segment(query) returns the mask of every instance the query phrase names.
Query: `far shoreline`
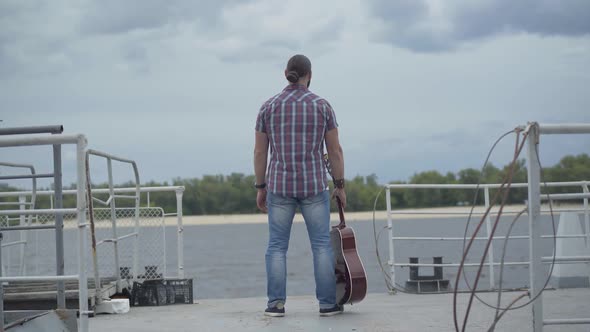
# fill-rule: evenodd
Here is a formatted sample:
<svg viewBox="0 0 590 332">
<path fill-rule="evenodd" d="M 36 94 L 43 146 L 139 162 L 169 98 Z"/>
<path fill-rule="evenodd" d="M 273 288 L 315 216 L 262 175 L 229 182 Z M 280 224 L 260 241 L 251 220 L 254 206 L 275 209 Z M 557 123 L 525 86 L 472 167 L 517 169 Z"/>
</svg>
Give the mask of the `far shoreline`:
<svg viewBox="0 0 590 332">
<path fill-rule="evenodd" d="M 198 225 L 223 225 L 246 224 L 260 224 L 267 223 L 267 214 L 258 213 L 256 214 L 234 214 L 212 215 L 193 215 L 183 216 L 183 225 L 187 226 Z M 467 218 L 469 212 L 472 207 L 450 207 L 407 209 L 396 209 L 392 211 L 393 219 L 422 219 L 426 218 L 433 219 L 453 218 L 462 217 Z M 347 222 L 368 221 L 373 221 L 373 211 L 365 211 L 363 212 L 345 212 L 345 217 Z M 503 214 L 514 215 L 527 207 L 522 205 L 512 205 L 504 207 Z M 472 219 L 479 219 L 481 215 L 486 209 L 482 206 L 476 206 L 473 213 Z M 375 211 L 375 220 L 387 220 L 387 211 Z M 177 217 L 170 216 L 166 218 L 166 226 L 172 226 L 177 225 Z M 559 207 L 553 206 L 553 209 L 558 211 L 565 208 L 579 208 L 579 205 L 560 205 Z M 297 213 L 293 222 L 300 223 L 304 221 L 301 214 Z M 339 217 L 338 213 L 331 213 L 331 219 L 332 223 L 339 221 Z M 543 214 L 549 214 L 549 205 L 542 205 Z M 496 206 L 492 209 L 492 213 L 496 213 L 500 209 Z M 559 212 L 555 212 L 557 218 Z"/>
</svg>

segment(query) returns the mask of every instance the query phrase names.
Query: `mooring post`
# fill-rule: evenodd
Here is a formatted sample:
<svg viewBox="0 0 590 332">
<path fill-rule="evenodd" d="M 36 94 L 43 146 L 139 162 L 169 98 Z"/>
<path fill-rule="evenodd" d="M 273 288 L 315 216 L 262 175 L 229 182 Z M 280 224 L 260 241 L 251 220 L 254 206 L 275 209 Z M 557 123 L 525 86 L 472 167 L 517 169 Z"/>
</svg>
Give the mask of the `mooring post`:
<svg viewBox="0 0 590 332">
<path fill-rule="evenodd" d="M 442 280 L 443 278 L 443 267 L 441 266 L 435 266 L 434 269 L 434 279 L 437 280 Z M 433 257 L 433 264 L 442 264 L 443 260 L 443 257 L 441 256 L 436 256 L 438 257 Z"/>
<path fill-rule="evenodd" d="M 409 276 L 410 280 L 418 280 L 419 278 L 419 267 L 417 266 L 410 266 L 409 269 Z M 418 264 L 419 262 L 419 258 L 415 257 L 409 257 L 409 263 L 412 264 Z"/>
</svg>

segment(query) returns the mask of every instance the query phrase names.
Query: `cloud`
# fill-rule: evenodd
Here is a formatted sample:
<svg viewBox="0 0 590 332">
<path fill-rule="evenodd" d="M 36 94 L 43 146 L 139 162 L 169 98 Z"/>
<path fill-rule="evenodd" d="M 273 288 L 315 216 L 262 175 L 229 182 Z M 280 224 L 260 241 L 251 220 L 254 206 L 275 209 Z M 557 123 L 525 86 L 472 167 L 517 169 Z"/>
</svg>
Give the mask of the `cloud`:
<svg viewBox="0 0 590 332">
<path fill-rule="evenodd" d="M 71 60 L 68 52 L 70 43 L 76 38 L 76 32 L 72 27 L 79 22 L 79 6 L 71 5 L 68 0 L 42 1 L 0 1 L 0 43 L 0 73 L 7 75 L 18 73 L 22 76 L 28 73 L 44 74 L 59 71 L 68 66 Z"/>
<path fill-rule="evenodd" d="M 138 0 L 73 1 L 69 0 L 41 1 L 34 2 L 6 1 L 0 2 L 0 66 L 1 80 L 13 75 L 36 77 L 72 72 L 124 70 L 139 74 L 150 73 L 155 65 L 177 60 L 171 57 L 180 52 L 190 52 L 179 56 L 195 58 L 212 56 L 223 62 L 236 63 L 278 63 L 294 53 L 304 51 L 317 55 L 326 52 L 339 40 L 343 30 L 355 28 L 345 24 L 355 12 L 346 6 L 336 9 L 329 3 L 314 4 L 312 0 L 280 2 L 269 0 L 213 0 L 203 1 L 181 0 L 176 1 Z"/>
<path fill-rule="evenodd" d="M 186 22 L 198 24 L 203 28 L 212 28 L 216 25 L 224 9 L 238 3 L 250 2 L 248 1 L 228 0 L 207 0 L 203 1 L 181 0 L 171 1 L 149 0 L 130 0 L 126 1 L 112 0 L 94 1 L 86 8 L 82 22 L 80 26 L 83 32 L 101 34 L 122 34 L 140 30 L 149 30 L 158 29 L 167 25 L 174 25 Z"/>
<path fill-rule="evenodd" d="M 347 12 L 332 8 L 326 4 L 315 4 L 311 1 L 300 1 L 278 2 L 270 0 L 262 0 L 254 2 L 245 2 L 238 5 L 225 7 L 220 18 L 220 24 L 223 28 L 205 36 L 203 43 L 204 48 L 216 51 L 222 60 L 233 62 L 249 62 L 258 58 L 264 61 L 271 59 L 279 59 L 283 61 L 288 55 L 301 50 L 316 51 L 320 52 L 339 40 Z M 316 10 L 308 10 L 312 3 Z"/>
<path fill-rule="evenodd" d="M 370 13 L 379 20 L 379 27 L 373 37 L 381 41 L 418 52 L 435 52 L 452 50 L 467 42 L 476 41 L 504 34 L 524 33 L 543 36 L 566 36 L 577 37 L 590 35 L 590 2 L 585 0 L 560 1 L 544 0 L 524 0 L 520 1 L 504 0 L 492 0 L 474 1 L 460 0 L 440 2 L 432 0 L 371 0 L 369 3 Z"/>
</svg>

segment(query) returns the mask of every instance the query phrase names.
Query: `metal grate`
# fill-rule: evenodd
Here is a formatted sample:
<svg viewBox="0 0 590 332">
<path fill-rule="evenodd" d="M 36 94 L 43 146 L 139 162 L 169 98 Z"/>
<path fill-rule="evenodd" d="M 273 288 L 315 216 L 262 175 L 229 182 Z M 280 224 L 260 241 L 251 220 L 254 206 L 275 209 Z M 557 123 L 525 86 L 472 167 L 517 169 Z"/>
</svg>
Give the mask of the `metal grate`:
<svg viewBox="0 0 590 332">
<path fill-rule="evenodd" d="M 161 208 L 139 208 L 139 249 L 137 279 L 156 279 L 161 278 L 165 272 L 165 234 L 164 213 Z M 113 229 L 111 219 L 111 209 L 94 209 L 95 225 L 95 233 L 97 244 L 97 253 L 100 277 L 116 277 L 114 258 L 114 242 L 99 242 L 113 238 Z M 134 250 L 134 235 L 119 241 L 118 246 L 119 261 L 122 278 L 133 278 Z M 135 234 L 135 208 L 116 208 L 116 227 L 117 237 Z"/>
<path fill-rule="evenodd" d="M 161 278 L 166 272 L 166 257 L 164 212 L 160 207 L 139 208 L 138 261 L 138 279 L 154 279 Z M 55 260 L 56 251 L 55 246 L 55 230 L 27 230 L 28 245 L 24 247 L 25 253 L 25 269 L 28 275 L 55 275 L 56 271 Z M 113 238 L 111 216 L 111 210 L 108 208 L 94 209 L 96 242 L 106 241 L 97 246 L 98 270 L 101 278 L 112 278 L 116 276 L 114 261 L 114 243 L 108 240 Z M 77 267 L 76 249 L 78 244 L 76 238 L 77 222 L 75 214 L 64 214 L 64 243 L 66 274 L 75 274 Z M 133 276 L 134 235 L 119 241 L 118 247 L 122 278 Z M 115 211 L 117 236 L 121 237 L 135 232 L 135 208 L 117 208 Z M 20 275 L 20 246 L 14 246 L 3 249 L 3 268 L 7 276 L 15 276 Z M 43 225 L 55 223 L 54 215 L 36 215 L 32 220 L 32 224 Z M 4 243 L 19 240 L 20 231 L 4 232 Z M 0 216 L 0 226 L 9 228 L 9 219 L 5 216 Z M 91 250 L 89 246 L 87 254 L 88 261 L 91 261 Z M 92 271 L 92 264 L 88 264 L 87 271 Z M 91 239 L 87 242 L 90 246 Z"/>
</svg>

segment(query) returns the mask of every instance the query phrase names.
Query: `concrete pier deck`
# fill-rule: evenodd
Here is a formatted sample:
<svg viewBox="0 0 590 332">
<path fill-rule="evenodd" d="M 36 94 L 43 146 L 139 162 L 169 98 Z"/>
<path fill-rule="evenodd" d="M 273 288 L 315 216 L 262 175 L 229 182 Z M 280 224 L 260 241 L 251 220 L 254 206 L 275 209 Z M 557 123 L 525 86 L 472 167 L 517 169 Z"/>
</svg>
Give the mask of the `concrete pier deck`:
<svg viewBox="0 0 590 332">
<path fill-rule="evenodd" d="M 281 318 L 271 318 L 263 315 L 266 298 L 210 299 L 197 300 L 194 305 L 175 305 L 155 307 L 133 307 L 129 313 L 121 315 L 100 315 L 90 320 L 90 331 L 123 331 L 127 332 L 164 331 L 353 331 L 454 331 L 452 303 L 453 299 L 452 294 L 425 295 L 369 293 L 363 302 L 353 306 L 346 306 L 344 314 L 331 317 L 319 317 L 317 304 L 313 296 L 294 296 L 288 298 L 286 306 L 286 316 Z M 544 318 L 579 318 L 590 317 L 590 289 L 578 289 L 548 290 L 543 295 Z M 524 308 L 506 313 L 497 326 L 496 331 L 532 331 L 532 308 L 528 306 Z M 475 300 L 466 331 L 486 331 L 493 320 L 494 311 Z M 560 326 L 546 326 L 544 331 L 590 331 L 590 325 L 562 325 Z M 468 294 L 459 294 L 460 323 L 462 320 L 468 298 Z M 497 293 L 479 293 L 480 297 L 489 303 L 495 303 Z M 518 292 L 503 293 L 504 304 L 522 293 Z M 527 302 L 527 298 L 518 303 Z"/>
</svg>

